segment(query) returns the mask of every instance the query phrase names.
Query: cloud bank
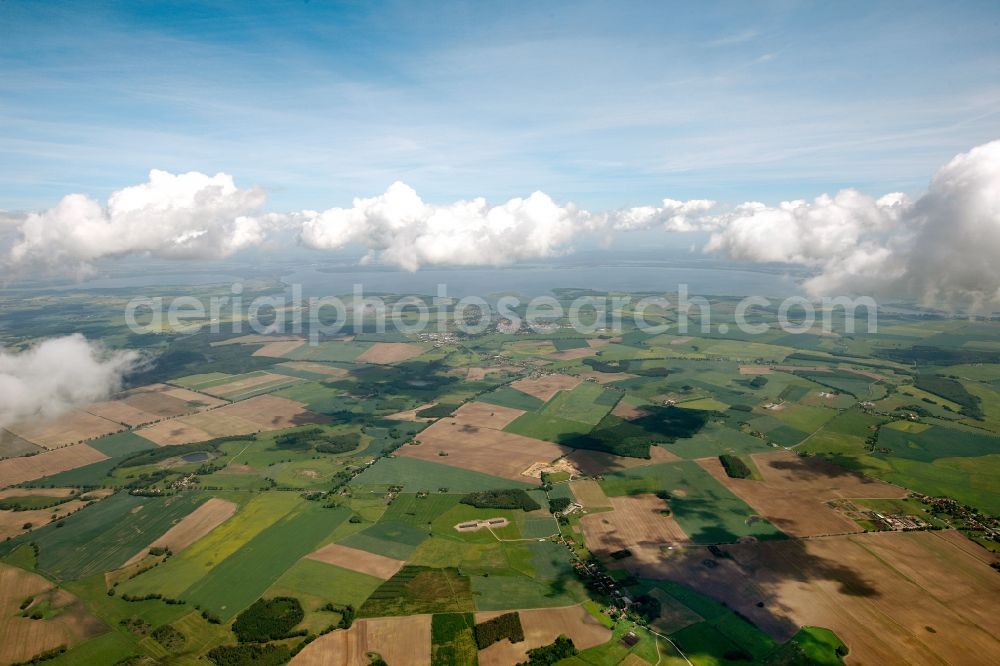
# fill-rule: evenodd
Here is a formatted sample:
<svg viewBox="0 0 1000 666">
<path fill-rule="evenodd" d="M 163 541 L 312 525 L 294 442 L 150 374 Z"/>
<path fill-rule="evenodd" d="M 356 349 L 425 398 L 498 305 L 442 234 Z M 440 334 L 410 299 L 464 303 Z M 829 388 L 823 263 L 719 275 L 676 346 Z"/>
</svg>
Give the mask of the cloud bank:
<svg viewBox="0 0 1000 666">
<path fill-rule="evenodd" d="M 262 242 L 274 229 L 296 228 L 301 245 L 322 250 L 361 247 L 363 262 L 377 261 L 411 271 L 430 265 L 499 265 L 571 252 L 574 242 L 588 234 L 606 237 L 642 230 L 659 229 L 669 233 L 710 232 L 704 251 L 739 261 L 795 263 L 815 268 L 816 274 L 803 285 L 812 296 L 857 293 L 913 297 L 928 303 L 957 300 L 976 306 L 1000 302 L 1000 164 L 1000 140 L 956 156 L 934 175 L 926 192 L 912 199 L 898 192 L 876 197 L 851 189 L 805 201 L 787 201 L 773 207 L 754 201 L 727 207 L 705 199 L 682 200 L 664 199 L 661 204 L 594 213 L 570 203 L 560 204 L 541 191 L 492 206 L 483 197 L 441 205 L 425 202 L 412 187 L 397 181 L 379 196 L 355 199 L 351 207 L 254 216 L 266 201 L 263 190 L 237 188 L 231 176 L 152 171 L 147 183 L 115 191 L 104 207 L 82 194 L 67 195 L 55 208 L 23 218 L 10 217 L 6 229 L 16 237 L 6 256 L 8 267 L 40 266 L 83 269 L 97 258 L 135 253 L 182 259 L 223 257 Z"/>
<path fill-rule="evenodd" d="M 413 271 L 424 265 L 501 265 L 524 259 L 549 257 L 565 251 L 579 234 L 595 229 L 597 222 L 591 214 L 570 204 L 560 206 L 544 193 L 536 192 L 525 198 L 514 198 L 501 205 L 489 206 L 483 197 L 440 206 L 425 203 L 414 189 L 401 182 L 395 182 L 381 196 L 355 199 L 351 208 L 332 208 L 322 212 L 305 211 L 300 239 L 306 246 L 318 249 L 338 249 L 350 245 L 360 245 L 368 250 L 367 260 L 375 259 Z"/>
<path fill-rule="evenodd" d="M 0 349 L 0 427 L 31 419 L 48 420 L 93 402 L 105 399 L 120 388 L 124 376 L 141 366 L 144 358 L 136 351 L 106 351 L 100 346 L 89 342 L 80 334 L 50 339 L 20 353 L 10 353 Z"/>
</svg>

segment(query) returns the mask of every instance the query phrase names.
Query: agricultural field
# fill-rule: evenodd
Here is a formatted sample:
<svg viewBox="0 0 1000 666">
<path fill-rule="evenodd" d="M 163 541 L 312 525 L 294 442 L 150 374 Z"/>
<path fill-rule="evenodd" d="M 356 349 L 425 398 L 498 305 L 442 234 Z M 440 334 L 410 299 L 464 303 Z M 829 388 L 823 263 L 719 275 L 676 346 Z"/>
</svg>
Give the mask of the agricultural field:
<svg viewBox="0 0 1000 666">
<path fill-rule="evenodd" d="M 756 341 L 709 333 L 648 335 L 635 331 L 591 337 L 565 332 L 430 338 L 359 330 L 311 345 L 298 336 L 192 335 L 161 343 L 174 361 L 109 399 L 45 424 L 19 424 L 0 432 L 0 539 L 0 607 L 0 662 L 31 659 L 65 644 L 50 664 L 216 663 L 362 664 L 515 664 L 562 636 L 572 638 L 577 654 L 562 662 L 574 666 L 755 663 L 993 663 L 1000 659 L 995 603 L 1000 596 L 995 516 L 1000 512 L 999 360 L 986 362 L 991 326 L 904 318 L 889 323 L 890 337 L 769 331 Z M 297 610 L 289 633 L 253 644 L 238 643 L 238 618 L 276 597 Z M 477 647 L 475 624 L 516 612 L 526 639 Z M 905 531 L 873 521 L 872 512 L 921 521 Z"/>
<path fill-rule="evenodd" d="M 575 388 L 581 382 L 578 378 L 566 375 L 554 373 L 530 378 L 519 379 L 511 383 L 511 388 L 533 397 L 543 402 L 549 402 L 558 392 Z"/>
<path fill-rule="evenodd" d="M 462 423 L 458 420 L 447 418 L 438 421 L 420 433 L 416 442 L 403 446 L 399 451 L 400 455 L 503 477 L 517 481 L 525 480 L 524 472 L 534 463 L 554 461 L 569 452 L 568 448 L 513 433 Z"/>
<path fill-rule="evenodd" d="M 5 487 L 18 484 L 82 467 L 105 460 L 109 457 L 87 444 L 74 445 L 34 455 L 11 458 L 0 460 L 0 486 Z"/>
<path fill-rule="evenodd" d="M 518 611 L 519 619 L 524 631 L 524 640 L 517 643 L 502 640 L 478 652 L 479 666 L 502 666 L 518 663 L 526 659 L 528 650 L 552 643 L 560 634 L 571 638 L 578 650 L 583 650 L 605 643 L 611 639 L 612 633 L 608 628 L 593 617 L 581 606 L 575 605 L 567 607 L 540 610 L 534 609 L 526 609 Z M 501 614 L 497 612 L 477 612 L 474 617 L 478 624 Z"/>
<path fill-rule="evenodd" d="M 84 605 L 71 594 L 53 584 L 41 576 L 10 565 L 0 563 L 0 662 L 9 663 L 28 661 L 36 655 L 63 646 L 70 647 L 106 632 L 107 628 L 98 618 L 89 613 Z M 38 617 L 31 616 L 38 612 Z"/>
<path fill-rule="evenodd" d="M 205 394 L 230 401 L 238 401 L 264 393 L 268 393 L 298 383 L 298 378 L 262 371 L 237 375 L 231 375 L 199 382 L 184 381 L 182 385 Z"/>
<path fill-rule="evenodd" d="M 213 530 L 232 516 L 239 507 L 233 502 L 214 497 L 209 499 L 193 511 L 174 524 L 162 535 L 150 543 L 148 547 L 139 551 L 122 566 L 127 566 L 140 560 L 153 550 L 158 549 L 167 549 L 173 554 L 178 554 L 195 542 L 206 536 Z"/>
<path fill-rule="evenodd" d="M 822 626 L 833 630 L 860 663 L 877 663 L 900 658 L 910 663 L 946 662 L 988 664 L 997 642 L 996 617 L 986 609 L 1000 585 L 994 572 L 986 564 L 953 544 L 947 533 L 921 532 L 885 532 L 810 540 L 775 541 L 764 544 L 726 546 L 727 558 L 717 559 L 704 552 L 687 552 L 676 556 L 676 565 L 663 571 L 671 579 L 700 590 L 724 602 L 747 617 L 777 641 L 789 640 L 801 626 Z M 706 555 L 718 564 L 710 569 L 703 564 Z"/>
<path fill-rule="evenodd" d="M 675 518 L 667 513 L 668 507 L 665 501 L 652 494 L 608 498 L 612 511 L 590 514 L 582 517 L 580 523 L 589 548 L 595 555 L 604 558 L 622 557 L 622 563 L 634 570 L 655 569 L 663 558 L 664 551 L 691 544 L 690 538 L 682 529 Z"/>
<path fill-rule="evenodd" d="M 7 429 L 13 435 L 38 447 L 51 450 L 79 443 L 126 429 L 123 424 L 85 411 L 79 410 L 53 420 L 35 425 L 9 425 Z"/>
<path fill-rule="evenodd" d="M 324 423 L 330 420 L 326 416 L 311 412 L 302 404 L 289 399 L 270 395 L 262 395 L 195 415 L 170 419 L 137 430 L 136 434 L 162 446 L 199 442 L 217 438 L 276 430 L 309 423 Z"/>
<path fill-rule="evenodd" d="M 786 534 L 797 537 L 819 536 L 861 531 L 857 524 L 829 506 L 831 500 L 855 498 L 904 498 L 907 493 L 904 489 L 845 470 L 818 458 L 801 457 L 784 452 L 754 454 L 751 457 L 762 478 L 758 480 L 731 478 L 725 471 L 717 458 L 702 459 L 697 462 L 716 479 Z"/>
<path fill-rule="evenodd" d="M 124 565 L 134 555 L 165 534 L 170 528 L 197 508 L 207 497 L 194 493 L 171 497 L 140 497 L 119 493 L 76 512 L 69 520 L 48 525 L 0 546 L 0 554 L 4 554 L 29 541 L 38 546 L 36 570 L 56 580 L 75 580 L 104 571 L 109 571 Z"/>
<path fill-rule="evenodd" d="M 385 580 L 389 579 L 405 564 L 405 560 L 396 560 L 388 557 L 338 544 L 328 544 L 306 556 L 308 559 L 333 565 Z"/>
<path fill-rule="evenodd" d="M 225 401 L 202 393 L 165 384 L 154 384 L 130 390 L 110 401 L 92 404 L 86 408 L 89 413 L 126 426 L 133 427 L 224 405 Z"/>
<path fill-rule="evenodd" d="M 369 666 L 371 662 L 370 654 L 377 654 L 389 664 L 411 664 L 415 666 L 431 666 L 431 615 L 419 615 L 408 617 L 369 618 L 358 620 L 350 629 L 331 633 L 321 637 L 308 646 L 291 661 L 296 666 Z"/>
<path fill-rule="evenodd" d="M 610 497 L 631 496 L 649 493 L 665 493 L 673 517 L 687 536 L 695 543 L 731 543 L 745 537 L 764 539 L 784 538 L 783 533 L 730 491 L 696 463 L 689 460 L 634 468 L 607 474 L 601 482 L 602 489 Z"/>
</svg>

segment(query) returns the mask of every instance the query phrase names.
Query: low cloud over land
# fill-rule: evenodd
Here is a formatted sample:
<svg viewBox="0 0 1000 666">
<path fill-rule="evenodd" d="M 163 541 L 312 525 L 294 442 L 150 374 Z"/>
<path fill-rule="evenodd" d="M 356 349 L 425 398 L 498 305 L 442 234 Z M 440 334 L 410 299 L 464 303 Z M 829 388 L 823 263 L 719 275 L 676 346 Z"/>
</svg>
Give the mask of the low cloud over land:
<svg viewBox="0 0 1000 666">
<path fill-rule="evenodd" d="M 121 388 L 123 377 L 143 364 L 143 357 L 136 351 L 109 351 L 98 345 L 87 341 L 81 334 L 46 340 L 29 349 L 17 353 L 0 350 L 0 427 L 31 419 L 48 420 L 93 402 L 105 399 Z"/>
</svg>

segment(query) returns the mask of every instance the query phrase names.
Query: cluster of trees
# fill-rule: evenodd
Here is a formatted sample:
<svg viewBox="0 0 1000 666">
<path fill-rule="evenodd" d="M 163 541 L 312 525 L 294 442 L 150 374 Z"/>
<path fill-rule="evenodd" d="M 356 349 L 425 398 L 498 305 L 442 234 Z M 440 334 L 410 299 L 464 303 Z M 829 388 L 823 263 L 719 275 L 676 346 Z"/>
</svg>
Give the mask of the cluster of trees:
<svg viewBox="0 0 1000 666">
<path fill-rule="evenodd" d="M 180 650 L 186 644 L 186 638 L 184 634 L 169 624 L 165 624 L 153 630 L 151 637 L 168 650 L 174 652 Z"/>
<path fill-rule="evenodd" d="M 549 509 L 551 513 L 559 513 L 565 510 L 570 505 L 571 501 L 570 498 L 560 497 L 549 499 Z"/>
<path fill-rule="evenodd" d="M 27 666 L 42 663 L 54 659 L 66 652 L 67 646 L 64 644 L 51 649 L 41 652 L 30 659 L 26 661 L 15 662 L 10 665 L 12 666 Z"/>
<path fill-rule="evenodd" d="M 292 628 L 303 620 L 304 612 L 297 598 L 281 596 L 270 599 L 260 599 L 237 616 L 232 629 L 240 643 L 264 642 L 307 634 L 303 631 L 292 633 Z"/>
<path fill-rule="evenodd" d="M 962 414 L 972 418 L 979 419 L 983 417 L 980 398 L 968 392 L 960 382 L 953 378 L 927 374 L 921 374 L 916 377 L 914 384 L 917 388 L 923 390 L 960 405 Z"/>
<path fill-rule="evenodd" d="M 329 602 L 319 609 L 321 611 L 339 613 L 341 617 L 336 627 L 342 629 L 349 629 L 352 625 L 356 615 L 356 609 L 350 604 L 344 605 L 340 605 Z"/>
<path fill-rule="evenodd" d="M 460 406 L 456 404 L 446 403 L 440 403 L 430 407 L 417 411 L 416 416 L 423 418 L 441 418 L 449 416 Z"/>
<path fill-rule="evenodd" d="M 360 441 L 359 437 L 354 434 L 332 434 L 318 427 L 314 427 L 281 435 L 275 438 L 275 447 L 279 449 L 292 450 L 298 450 L 313 449 L 321 453 L 335 454 L 348 452 L 356 449 Z"/>
<path fill-rule="evenodd" d="M 232 436 L 211 439 L 204 442 L 160 447 L 139 452 L 124 459 L 116 465 L 115 469 L 121 468 L 136 467 L 157 463 L 168 459 L 193 453 L 210 453 L 215 451 L 220 444 L 231 441 L 253 441 L 257 438 L 255 434 Z"/>
<path fill-rule="evenodd" d="M 539 510 L 541 506 L 523 489 L 500 489 L 494 490 L 472 492 L 464 496 L 459 502 L 478 508 L 507 509 L 521 509 L 525 511 Z"/>
<path fill-rule="evenodd" d="M 481 650 L 504 639 L 508 639 L 512 643 L 517 643 L 524 640 L 524 632 L 517 612 L 509 612 L 475 625 L 474 633 L 477 646 Z"/>
<path fill-rule="evenodd" d="M 123 601 L 130 602 L 138 602 L 150 600 L 160 600 L 169 605 L 182 605 L 186 603 L 184 600 L 166 597 L 158 593 L 153 593 L 142 595 L 131 595 L 126 593 L 120 597 Z"/>
<path fill-rule="evenodd" d="M 908 348 L 875 348 L 872 353 L 875 357 L 880 357 L 908 365 L 951 365 L 980 363 L 991 364 L 1000 362 L 1000 352 L 976 350 L 960 348 L 945 348 L 930 346 L 915 345 Z"/>
<path fill-rule="evenodd" d="M 576 655 L 577 651 L 571 639 L 564 635 L 560 635 L 553 643 L 546 646 L 530 649 L 527 653 L 529 658 L 526 662 L 521 662 L 516 666 L 549 666 L 569 657 Z"/>
<path fill-rule="evenodd" d="M 632 610 L 649 622 L 659 618 L 662 612 L 662 606 L 660 601 L 654 597 L 648 594 L 644 594 L 635 598 Z"/>
<path fill-rule="evenodd" d="M 218 646 L 209 651 L 207 656 L 217 666 L 279 666 L 288 662 L 292 656 L 291 651 L 287 645 L 274 645 L 242 644 L 233 646 Z"/>
<path fill-rule="evenodd" d="M 48 509 L 62 504 L 78 497 L 75 494 L 70 496 L 59 498 L 49 498 L 36 496 L 22 497 L 16 497 L 0 500 L 0 510 L 18 512 L 22 511 L 41 510 Z"/>
<path fill-rule="evenodd" d="M 119 624 L 135 635 L 140 636 L 145 636 L 150 632 L 151 625 L 143 619 L 136 616 L 120 620 Z"/>
<path fill-rule="evenodd" d="M 736 455 L 726 454 L 721 454 L 719 459 L 729 477 L 734 478 L 746 479 L 752 477 L 752 471 L 744 461 Z"/>
</svg>

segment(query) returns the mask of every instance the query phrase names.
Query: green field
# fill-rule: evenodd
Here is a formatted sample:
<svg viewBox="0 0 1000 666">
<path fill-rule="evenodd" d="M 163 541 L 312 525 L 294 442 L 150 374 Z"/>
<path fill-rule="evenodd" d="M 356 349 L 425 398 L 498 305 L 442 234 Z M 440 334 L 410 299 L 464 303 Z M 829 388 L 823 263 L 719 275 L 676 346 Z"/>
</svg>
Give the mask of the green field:
<svg viewBox="0 0 1000 666">
<path fill-rule="evenodd" d="M 349 605 L 358 609 L 371 593 L 384 582 L 378 578 L 314 560 L 300 559 L 289 568 L 262 595 L 267 598 L 286 596 L 298 598 L 306 614 L 304 625 L 315 634 L 340 620 L 342 614 L 322 609 L 331 603 L 338 607 Z"/>
<path fill-rule="evenodd" d="M 539 413 L 527 412 L 516 419 L 505 427 L 505 431 L 551 442 L 560 442 L 571 438 L 576 435 L 584 435 L 590 432 L 594 426 L 587 423 L 570 420 L 543 412 Z"/>
<path fill-rule="evenodd" d="M 478 651 L 474 635 L 475 620 L 471 613 L 439 613 L 432 616 L 432 647 L 431 662 L 432 666 L 464 666 L 477 663 Z"/>
<path fill-rule="evenodd" d="M 460 496 L 456 494 L 446 494 L 434 493 L 424 496 L 419 496 L 413 493 L 400 493 L 388 507 L 383 517 L 383 521 L 391 521 L 421 528 L 430 526 L 437 517 L 447 511 L 459 502 Z"/>
<path fill-rule="evenodd" d="M 378 523 L 346 538 L 340 542 L 344 545 L 399 560 L 407 560 L 420 543 L 429 536 L 429 530 L 425 527 L 421 529 L 404 522 L 397 522 L 388 520 L 384 517 Z"/>
<path fill-rule="evenodd" d="M 574 579 L 568 578 L 555 581 L 538 580 L 527 576 L 494 574 L 489 576 L 476 575 L 472 576 L 472 590 L 474 595 L 476 610 L 511 610 L 521 608 L 541 608 L 571 605 L 583 600 L 587 595 L 582 585 Z"/>
<path fill-rule="evenodd" d="M 888 448 L 891 452 L 878 452 L 878 457 L 904 458 L 922 462 L 931 462 L 940 458 L 970 458 L 1000 454 L 1000 437 L 980 433 L 937 426 L 933 426 L 920 432 L 907 432 L 894 428 L 882 428 L 879 433 L 879 448 Z"/>
<path fill-rule="evenodd" d="M 545 406 L 541 413 L 545 415 L 556 416 L 563 419 L 580 422 L 593 426 L 597 425 L 601 420 L 615 405 L 622 396 L 621 392 L 606 389 L 600 385 L 592 382 L 583 382 L 571 390 L 567 391 L 559 391 Z"/>
<path fill-rule="evenodd" d="M 158 447 L 131 430 L 90 441 L 108 460 L 27 483 L 3 500 L 10 510 L 44 508 L 58 499 L 42 495 L 41 487 L 106 487 L 118 491 L 63 519 L 0 543 L 3 564 L 37 571 L 80 599 L 78 609 L 92 615 L 100 634 L 45 663 L 135 666 L 147 663 L 189 665 L 210 663 L 209 649 L 238 643 L 229 622 L 260 598 L 295 597 L 305 614 L 292 636 L 244 647 L 245 651 L 293 648 L 356 617 L 424 615 L 431 627 L 431 663 L 437 666 L 477 663 L 474 612 L 583 606 L 613 637 L 560 663 L 565 666 L 770 664 L 843 665 L 846 646 L 829 629 L 785 623 L 802 615 L 780 607 L 762 588 L 758 613 L 772 613 L 789 628 L 782 645 L 733 609 L 707 595 L 711 565 L 733 556 L 765 585 L 796 585 L 804 595 L 838 583 L 848 563 L 830 562 L 814 582 L 802 567 L 757 572 L 753 541 L 789 538 L 697 462 L 731 455 L 740 494 L 761 478 L 751 454 L 795 453 L 825 456 L 850 470 L 975 507 L 987 523 L 1000 507 L 1000 325 L 984 317 L 970 322 L 927 311 L 908 314 L 879 313 L 883 334 L 848 333 L 839 321 L 832 335 L 791 335 L 777 325 L 775 307 L 756 309 L 751 318 L 771 328 L 761 335 L 719 331 L 717 324 L 732 321 L 737 299 L 712 296 L 712 330 L 680 335 L 674 307 L 655 308 L 650 318 L 673 324 L 666 334 L 603 330 L 602 345 L 577 358 L 557 352 L 588 348 L 587 338 L 558 321 L 548 334 L 448 333 L 438 338 L 374 332 L 371 320 L 352 338 L 296 348 L 284 360 L 252 356 L 257 345 L 230 344 L 223 333 L 131 335 L 117 324 L 122 296 L 82 291 L 70 309 L 74 328 L 82 324 L 112 347 L 145 347 L 154 363 L 127 380 L 126 390 L 160 381 L 205 392 L 271 371 L 281 376 L 273 383 L 227 392 L 232 400 L 270 391 L 329 417 L 328 421 L 189 447 Z M 570 447 L 567 460 L 579 468 L 508 479 L 399 454 L 429 424 L 386 417 L 434 403 L 417 417 L 444 418 L 469 400 L 525 411 L 504 430 Z M 666 549 L 654 581 L 624 552 L 598 563 L 634 603 L 625 618 L 608 610 L 613 598 L 578 563 L 594 556 L 581 525 L 585 515 L 609 510 L 594 483 L 612 498 L 652 493 L 695 544 L 683 555 L 706 576 L 678 574 Z M 213 496 L 237 504 L 235 514 L 183 549 L 117 569 Z M 56 324 L 50 305 L 70 296 L 42 290 L 35 310 L 18 310 L 0 326 L 5 343 L 19 350 Z M 989 548 L 996 545 L 970 530 L 972 520 L 937 514 L 915 497 L 885 500 L 847 499 L 857 509 L 918 516 L 935 528 L 954 527 Z M 328 543 L 399 560 L 405 565 L 389 581 L 308 558 Z M 554 371 L 584 380 L 546 402 L 510 387 L 516 379 Z M 418 342 L 427 352 L 392 366 L 356 362 L 377 341 Z M 0 430 L 0 457 L 37 451 L 25 440 Z M 150 634 L 166 624 L 185 635 L 184 646 L 169 649 Z M 294 359 L 324 363 L 344 371 L 336 376 L 281 365 Z M 573 483 L 587 507 L 557 518 L 549 511 L 574 498 Z M 285 289 L 278 281 L 258 276 L 252 282 L 259 294 Z M 498 518 L 508 525 L 457 530 L 455 525 Z M 801 502 L 826 502 L 838 494 L 825 488 Z M 209 458 L 187 462 L 178 457 L 201 446 Z M 564 304 L 590 289 L 555 290 Z M 713 556 L 703 546 L 738 543 Z M 94 315 L 92 302 L 102 302 L 114 312 Z M 199 296 L 214 295 L 212 288 L 183 287 Z M 52 602 L 43 599 L 37 606 L 47 618 Z M 898 611 L 882 603 L 878 611 L 892 617 Z M 621 642 L 629 631 L 637 636 L 634 646 Z M 919 572 L 921 561 L 901 562 Z M 861 528 L 878 529 L 859 516 Z M 878 372 L 878 381 L 857 372 Z"/>
<path fill-rule="evenodd" d="M 695 543 L 731 543 L 747 535 L 761 539 L 782 538 L 783 534 L 767 521 L 756 515 L 749 506 L 723 486 L 698 464 L 690 460 L 635 468 L 607 474 L 600 484 L 608 496 L 618 496 L 665 491 L 670 494 L 669 504 L 679 524 Z"/>
<path fill-rule="evenodd" d="M 530 487 L 532 484 L 513 481 L 437 463 L 404 457 L 398 457 L 380 461 L 370 467 L 354 479 L 352 486 L 370 486 L 387 487 L 391 485 L 403 486 L 405 491 L 410 492 L 428 491 L 434 493 L 445 487 L 449 493 L 467 493 L 472 491 L 502 487 Z"/>
<path fill-rule="evenodd" d="M 517 390 L 508 386 L 504 386 L 494 391 L 480 395 L 477 399 L 482 402 L 527 411 L 536 411 L 542 408 L 545 404 L 542 400 Z"/>
<path fill-rule="evenodd" d="M 348 341 L 328 341 L 315 344 L 305 344 L 284 355 L 284 358 L 291 360 L 300 360 L 334 362 L 350 362 L 371 347 L 373 343 Z"/>
<path fill-rule="evenodd" d="M 145 450 L 156 448 L 154 443 L 129 431 L 125 431 L 88 441 L 88 445 L 104 454 L 110 458 L 122 458 L 134 453 Z"/>
<path fill-rule="evenodd" d="M 277 493 L 263 493 L 250 497 L 234 516 L 180 554 L 171 558 L 165 563 L 121 585 L 122 592 L 138 596 L 154 593 L 159 593 L 169 597 L 180 598 L 185 591 L 213 572 L 214 567 L 232 555 L 247 543 L 304 502 L 295 493 Z"/>
<path fill-rule="evenodd" d="M 468 578 L 451 568 L 438 569 L 407 565 L 372 593 L 358 611 L 360 617 L 396 616 L 429 613 L 467 613 L 473 611 L 472 593 Z"/>
<path fill-rule="evenodd" d="M 39 546 L 38 571 L 59 580 L 74 580 L 119 567 L 207 499 L 204 494 L 188 493 L 171 497 L 140 497 L 119 493 L 111 497 L 89 506 L 67 518 L 0 545 L 0 554 L 5 554 L 21 543 L 31 541 Z"/>
<path fill-rule="evenodd" d="M 205 577 L 183 592 L 182 598 L 196 604 L 223 619 L 229 619 L 256 600 L 286 571 L 299 559 L 315 549 L 334 528 L 349 517 L 350 511 L 345 508 L 324 508 L 317 503 L 305 503 L 260 533 L 231 555 L 214 566 L 210 576 Z"/>
</svg>

